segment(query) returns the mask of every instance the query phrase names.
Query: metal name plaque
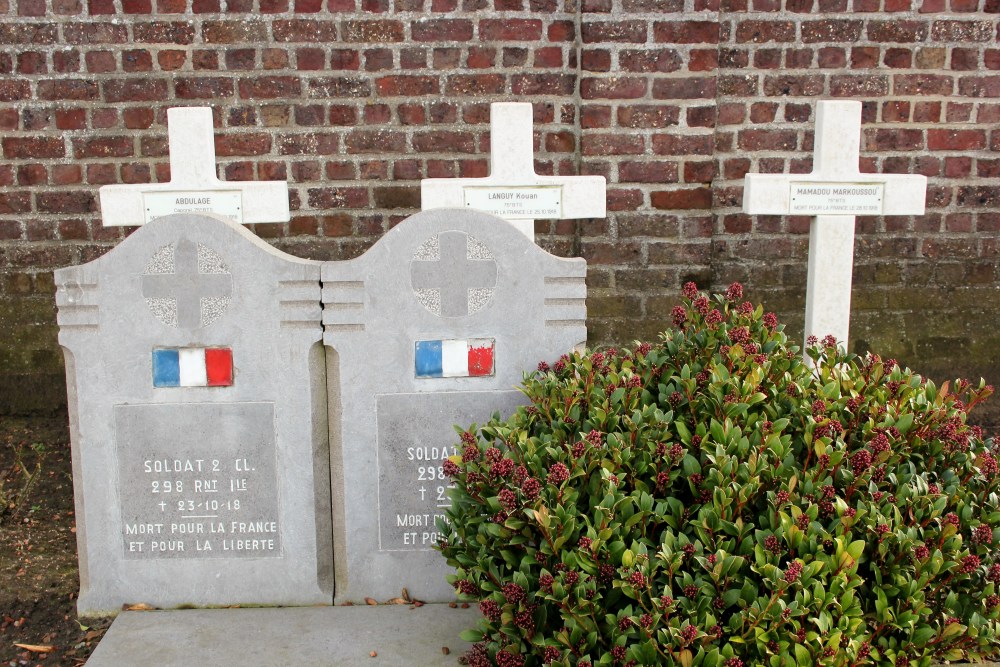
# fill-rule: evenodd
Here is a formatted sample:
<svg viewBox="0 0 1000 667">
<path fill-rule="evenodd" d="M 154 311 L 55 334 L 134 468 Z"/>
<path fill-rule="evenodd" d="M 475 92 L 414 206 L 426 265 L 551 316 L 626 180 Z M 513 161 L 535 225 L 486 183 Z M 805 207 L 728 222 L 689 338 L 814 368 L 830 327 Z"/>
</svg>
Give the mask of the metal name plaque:
<svg viewBox="0 0 1000 667">
<path fill-rule="evenodd" d="M 273 403 L 196 403 L 184 404 L 115 405 L 116 449 L 119 465 L 120 517 L 125 559 L 190 558 L 262 558 L 282 556 L 281 527 L 277 483 L 274 414 Z"/>
<path fill-rule="evenodd" d="M 242 192 L 238 190 L 219 190 L 215 191 L 190 191 L 146 192 L 142 193 L 145 223 L 163 216 L 180 213 L 213 213 L 225 217 L 238 224 L 243 224 Z"/>
<path fill-rule="evenodd" d="M 515 389 L 477 392 L 459 391 L 376 395 L 379 534 L 379 551 L 410 551 L 431 550 L 437 543 L 437 519 L 442 518 L 452 503 L 447 491 L 453 484 L 442 468 L 447 457 L 461 454 L 460 438 L 452 424 L 469 425 L 474 422 L 483 423 L 497 409 L 505 416 L 513 413 L 517 406 L 525 402 L 525 396 Z"/>
<path fill-rule="evenodd" d="M 562 217 L 562 185 L 553 186 L 510 186 L 496 187 L 468 186 L 463 188 L 465 207 L 490 213 L 506 219 L 550 219 Z"/>
<path fill-rule="evenodd" d="M 811 215 L 881 215 L 883 210 L 884 183 L 820 183 L 796 182 L 791 184 L 789 213 Z"/>
</svg>

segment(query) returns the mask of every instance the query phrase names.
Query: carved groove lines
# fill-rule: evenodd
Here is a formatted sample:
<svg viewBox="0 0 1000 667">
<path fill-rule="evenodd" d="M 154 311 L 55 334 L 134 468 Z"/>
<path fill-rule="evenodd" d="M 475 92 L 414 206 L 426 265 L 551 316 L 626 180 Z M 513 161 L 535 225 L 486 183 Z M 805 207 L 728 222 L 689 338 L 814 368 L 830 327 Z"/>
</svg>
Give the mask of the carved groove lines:
<svg viewBox="0 0 1000 667">
<path fill-rule="evenodd" d="M 546 276 L 544 280 L 544 322 L 546 327 L 563 327 L 586 326 L 586 289 L 585 276 Z"/>
<path fill-rule="evenodd" d="M 326 332 L 339 332 L 343 333 L 364 331 L 364 281 L 328 280 L 323 282 L 323 324 Z"/>
<path fill-rule="evenodd" d="M 61 329 L 84 332 L 97 330 L 99 326 L 99 306 L 93 302 L 97 288 L 97 283 L 84 283 L 75 282 L 62 285 L 57 291 L 56 297 L 57 307 L 57 323 Z"/>
<path fill-rule="evenodd" d="M 287 280 L 278 282 L 279 290 L 279 301 L 280 323 L 281 328 L 313 328 L 317 326 L 322 306 L 318 298 L 320 291 L 320 283 L 312 280 Z"/>
</svg>

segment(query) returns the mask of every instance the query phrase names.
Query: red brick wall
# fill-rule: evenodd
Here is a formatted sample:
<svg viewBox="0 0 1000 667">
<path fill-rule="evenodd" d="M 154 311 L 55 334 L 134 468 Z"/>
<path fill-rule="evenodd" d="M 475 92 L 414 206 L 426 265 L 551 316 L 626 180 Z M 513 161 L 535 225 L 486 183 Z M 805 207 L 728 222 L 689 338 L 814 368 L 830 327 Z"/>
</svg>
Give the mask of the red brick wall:
<svg viewBox="0 0 1000 667">
<path fill-rule="evenodd" d="M 918 218 L 862 218 L 858 221 L 852 348 L 877 350 L 937 377 L 960 373 L 1000 380 L 998 243 L 1000 218 L 1000 50 L 997 46 L 999 0 L 734 0 L 538 0 L 82 0 L 0 0 L 0 412 L 60 404 L 62 360 L 55 338 L 52 268 L 90 260 L 120 241 L 124 230 L 101 228 L 96 191 L 100 184 L 167 180 L 165 109 L 177 105 L 213 105 L 222 179 L 288 179 L 294 216 L 288 224 L 258 226 L 256 232 L 292 254 L 324 260 L 357 256 L 394 223 L 419 209 L 419 178 L 487 174 L 489 102 L 515 99 L 534 102 L 539 173 L 603 173 L 608 183 L 608 219 L 538 223 L 539 242 L 560 254 L 585 256 L 590 262 L 590 328 L 594 344 L 648 338 L 664 327 L 683 281 L 718 288 L 739 279 L 799 336 L 803 310 L 808 218 L 746 217 L 739 209 L 742 178 L 747 171 L 809 171 L 816 99 L 848 97 L 864 101 L 863 168 L 929 176 L 928 214 Z"/>
</svg>

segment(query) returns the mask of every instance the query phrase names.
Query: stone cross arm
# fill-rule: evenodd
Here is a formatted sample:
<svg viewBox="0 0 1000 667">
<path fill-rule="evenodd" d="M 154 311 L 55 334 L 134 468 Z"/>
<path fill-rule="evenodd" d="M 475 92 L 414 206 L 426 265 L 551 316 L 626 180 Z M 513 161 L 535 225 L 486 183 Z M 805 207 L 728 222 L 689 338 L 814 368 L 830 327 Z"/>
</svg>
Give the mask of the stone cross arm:
<svg viewBox="0 0 1000 667">
<path fill-rule="evenodd" d="M 468 208 L 492 213 L 509 221 L 529 238 L 533 238 L 533 219 L 563 219 L 598 218 L 606 216 L 606 182 L 604 176 L 594 175 L 574 176 L 552 176 L 536 174 L 534 170 L 533 135 L 533 112 L 531 103 L 493 103 L 491 107 L 490 140 L 490 175 L 483 178 L 434 178 L 421 180 L 421 210 L 440 208 Z"/>
<path fill-rule="evenodd" d="M 925 198 L 927 178 L 922 175 L 863 173 L 859 172 L 838 177 L 821 174 L 770 174 L 750 173 L 746 175 L 743 194 L 743 211 L 750 214 L 785 215 L 800 213 L 792 207 L 792 185 L 803 187 L 809 184 L 828 184 L 842 186 L 849 195 L 852 186 L 881 185 L 881 210 L 870 215 L 921 215 L 925 213 Z"/>
<path fill-rule="evenodd" d="M 105 226 L 138 226 L 164 215 L 183 212 L 219 214 L 241 224 L 276 222 L 286 222 L 290 218 L 287 183 L 283 181 L 220 181 L 216 175 L 216 161 L 212 112 L 209 107 L 168 108 L 168 129 L 171 175 L 171 181 L 166 183 L 106 185 L 100 189 L 102 219 Z"/>
</svg>

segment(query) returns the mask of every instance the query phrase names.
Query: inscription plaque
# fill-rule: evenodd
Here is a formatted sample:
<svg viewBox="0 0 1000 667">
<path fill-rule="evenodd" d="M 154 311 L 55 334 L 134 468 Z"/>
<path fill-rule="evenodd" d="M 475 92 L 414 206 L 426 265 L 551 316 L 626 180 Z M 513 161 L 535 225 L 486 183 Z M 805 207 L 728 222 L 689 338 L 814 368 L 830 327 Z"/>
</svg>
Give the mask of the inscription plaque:
<svg viewBox="0 0 1000 667">
<path fill-rule="evenodd" d="M 457 422 L 464 426 L 496 409 L 508 415 L 525 402 L 524 394 L 514 390 L 473 392 L 436 392 L 404 394 L 384 394 L 376 396 L 379 529 L 379 549 L 383 551 L 407 551 L 430 550 L 437 542 L 436 521 L 452 503 L 447 493 L 453 482 L 443 472 L 444 459 L 460 453 L 459 437 L 452 425 Z"/>
<path fill-rule="evenodd" d="M 238 190 L 195 190 L 190 192 L 178 191 L 156 192 L 145 192 L 142 196 L 145 224 L 157 218 L 178 213 L 214 213 L 225 217 L 238 224 L 243 224 L 242 192 Z"/>
<path fill-rule="evenodd" d="M 562 218 L 562 185 L 552 186 L 507 186 L 485 187 L 467 186 L 463 188 L 465 207 L 490 213 L 508 220 L 546 218 Z"/>
<path fill-rule="evenodd" d="M 246 558 L 281 557 L 282 549 L 277 486 L 274 411 L 273 403 L 193 403 L 175 404 L 118 405 L 114 408 L 121 508 L 122 545 L 126 559 L 176 558 Z M 197 427 L 179 430 L 179 424 Z"/>
<path fill-rule="evenodd" d="M 826 183 L 792 182 L 791 186 L 789 210 L 789 214 L 822 215 L 881 215 L 883 210 L 884 183 Z"/>
</svg>

